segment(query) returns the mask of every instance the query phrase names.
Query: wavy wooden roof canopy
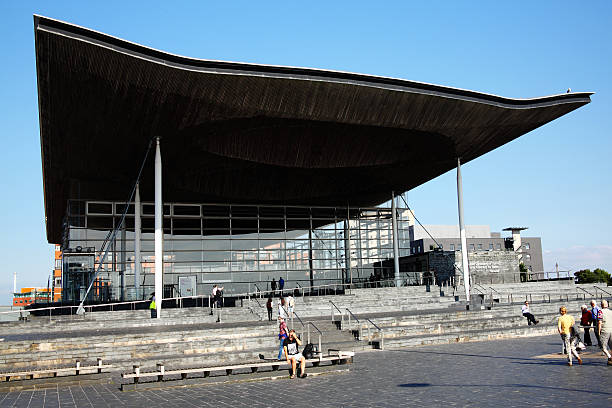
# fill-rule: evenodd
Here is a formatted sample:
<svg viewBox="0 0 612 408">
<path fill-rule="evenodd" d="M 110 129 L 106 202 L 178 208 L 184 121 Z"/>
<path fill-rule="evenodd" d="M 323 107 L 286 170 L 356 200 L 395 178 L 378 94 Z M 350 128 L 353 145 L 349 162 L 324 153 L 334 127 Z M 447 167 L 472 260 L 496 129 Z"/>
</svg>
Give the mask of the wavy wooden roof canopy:
<svg viewBox="0 0 612 408">
<path fill-rule="evenodd" d="M 589 102 L 591 93 L 570 93 L 531 99 L 512 99 L 475 92 L 403 80 L 335 71 L 202 60 L 173 55 L 53 19 L 34 16 L 44 192 L 48 241 L 56 243 L 61 239 L 62 222 L 68 199 L 126 200 L 149 142 L 156 134 L 162 137 L 164 200 L 170 202 L 200 202 L 319 205 L 326 206 L 371 206 L 388 200 L 392 190 L 404 192 L 454 168 L 458 156 L 466 163 Z M 153 200 L 153 161 L 150 155 L 141 183 L 142 200 Z"/>
</svg>

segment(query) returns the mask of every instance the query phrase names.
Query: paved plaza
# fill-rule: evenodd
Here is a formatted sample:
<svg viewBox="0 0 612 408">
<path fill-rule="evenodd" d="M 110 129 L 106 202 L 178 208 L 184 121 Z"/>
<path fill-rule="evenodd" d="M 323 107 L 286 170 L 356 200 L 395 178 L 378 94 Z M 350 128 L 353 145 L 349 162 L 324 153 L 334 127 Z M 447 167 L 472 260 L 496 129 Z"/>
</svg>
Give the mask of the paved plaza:
<svg viewBox="0 0 612 408">
<path fill-rule="evenodd" d="M 538 406 L 605 407 L 612 406 L 612 367 L 606 366 L 604 358 L 592 348 L 584 357 L 584 365 L 568 367 L 564 358 L 559 355 L 560 343 L 558 336 L 549 336 L 508 340 L 440 345 L 380 352 L 376 351 L 358 354 L 349 373 L 311 377 L 306 379 L 242 382 L 230 384 L 182 387 L 122 392 L 114 385 L 76 386 L 37 391 L 26 391 L 0 394 L 0 407 L 191 407 L 276 407 L 280 406 L 311 407 L 481 406 L 512 407 Z"/>
</svg>

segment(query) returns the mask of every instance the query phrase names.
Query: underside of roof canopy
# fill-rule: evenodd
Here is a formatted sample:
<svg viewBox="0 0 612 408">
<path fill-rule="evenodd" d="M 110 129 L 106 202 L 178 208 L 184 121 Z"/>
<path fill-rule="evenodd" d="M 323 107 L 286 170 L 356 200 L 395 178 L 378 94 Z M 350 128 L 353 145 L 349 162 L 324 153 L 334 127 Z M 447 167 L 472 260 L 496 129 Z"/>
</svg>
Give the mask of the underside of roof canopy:
<svg viewBox="0 0 612 408">
<path fill-rule="evenodd" d="M 53 19 L 34 16 L 45 207 L 48 242 L 60 242 L 62 222 L 68 199 L 126 200 L 150 140 L 157 135 L 162 138 L 164 201 L 174 202 L 244 203 L 335 206 L 373 206 L 388 199 L 391 191 L 405 192 L 455 167 L 458 156 L 465 163 L 589 102 L 591 93 L 571 93 L 531 99 L 513 99 L 423 83 L 335 71 L 202 60 L 176 56 Z M 153 160 L 148 160 L 141 183 L 142 200 L 153 200 Z"/>
</svg>

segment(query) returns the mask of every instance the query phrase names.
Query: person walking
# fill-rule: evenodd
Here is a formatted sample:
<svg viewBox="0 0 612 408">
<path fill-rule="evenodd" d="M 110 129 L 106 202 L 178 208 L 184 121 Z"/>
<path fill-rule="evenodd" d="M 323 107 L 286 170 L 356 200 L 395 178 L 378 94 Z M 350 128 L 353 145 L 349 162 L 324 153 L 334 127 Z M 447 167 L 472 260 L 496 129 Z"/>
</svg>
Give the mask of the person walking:
<svg viewBox="0 0 612 408">
<path fill-rule="evenodd" d="M 529 325 L 533 324 L 536 325 L 540 322 L 539 321 L 535 319 L 534 315 L 530 312 L 529 303 L 528 301 L 525 301 L 523 306 L 522 307 L 522 315 L 526 317 Z"/>
<path fill-rule="evenodd" d="M 600 310 L 597 306 L 595 300 L 591 300 L 590 304 L 591 306 L 591 320 L 593 325 L 594 331 L 595 336 L 597 340 L 598 346 L 601 350 L 602 344 L 599 333 L 598 329 L 597 329 L 599 324 L 600 314 L 599 315 Z"/>
<path fill-rule="evenodd" d="M 219 287 L 215 284 L 213 287 L 211 295 L 213 299 L 213 303 L 217 308 L 221 308 L 222 306 L 222 299 L 224 287 Z"/>
<path fill-rule="evenodd" d="M 283 296 L 284 283 L 285 283 L 284 279 L 281 277 L 279 277 L 278 286 L 279 284 L 280 295 Z"/>
<path fill-rule="evenodd" d="M 277 304 L 278 316 L 283 318 L 284 319 L 288 318 L 287 317 L 287 312 L 285 308 L 285 299 L 281 296 L 279 299 Z"/>
<path fill-rule="evenodd" d="M 289 317 L 292 318 L 293 318 L 294 308 L 295 301 L 294 297 L 290 294 L 287 298 L 288 312 Z"/>
<path fill-rule="evenodd" d="M 272 321 L 273 303 L 271 295 L 267 300 L 266 305 L 268 316 L 269 321 Z"/>
<path fill-rule="evenodd" d="M 150 314 L 151 318 L 156 318 L 157 316 L 156 304 L 154 295 L 153 294 L 150 298 L 150 306 L 149 304 Z"/>
<path fill-rule="evenodd" d="M 279 351 L 277 359 L 281 361 L 284 353 L 284 342 L 287 337 L 288 337 L 287 326 L 284 318 L 283 318 L 279 316 L 278 318 L 279 324 L 279 332 L 278 337 L 280 341 Z"/>
<path fill-rule="evenodd" d="M 595 329 L 599 336 L 600 341 L 602 345 L 602 349 L 603 353 L 608 357 L 607 365 L 612 366 L 612 356 L 610 350 L 611 345 L 612 347 L 612 311 L 608 307 L 608 301 L 604 299 L 601 302 L 601 308 L 599 311 L 598 327 Z"/>
<path fill-rule="evenodd" d="M 271 288 L 273 295 L 274 297 L 276 293 L 277 284 L 275 278 L 272 278 L 271 284 Z"/>
<path fill-rule="evenodd" d="M 579 364 L 582 364 L 582 360 L 576 351 L 575 347 L 572 347 L 570 341 L 571 333 L 571 329 L 575 322 L 573 317 L 567 314 L 567 308 L 563 305 L 559 310 L 561 316 L 559 317 L 558 322 L 558 331 L 564 344 L 567 353 L 568 359 L 568 365 L 572 367 L 572 354 L 577 358 Z"/>
<path fill-rule="evenodd" d="M 591 338 L 589 333 L 591 326 L 591 314 L 586 305 L 581 305 L 581 315 L 580 324 L 584 330 L 584 344 L 587 346 L 592 346 Z"/>
</svg>

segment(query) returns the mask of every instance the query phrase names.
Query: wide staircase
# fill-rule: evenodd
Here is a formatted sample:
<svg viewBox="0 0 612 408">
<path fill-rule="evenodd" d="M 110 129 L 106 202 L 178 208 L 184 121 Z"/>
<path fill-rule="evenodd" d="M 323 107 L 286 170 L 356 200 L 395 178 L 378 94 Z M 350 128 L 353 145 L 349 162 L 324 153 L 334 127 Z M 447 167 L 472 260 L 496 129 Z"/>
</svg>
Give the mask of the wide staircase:
<svg viewBox="0 0 612 408">
<path fill-rule="evenodd" d="M 460 289 L 450 293 L 445 287 L 444 294 L 437 288 L 414 287 L 355 289 L 341 295 L 325 296 L 301 296 L 296 298 L 296 317 L 288 322 L 299 334 L 303 341 L 308 340 L 324 352 L 330 349 L 361 351 L 453 342 L 555 334 L 559 306 L 566 305 L 570 314 L 579 317 L 580 305 L 594 298 L 612 299 L 610 288 L 600 285 L 576 285 L 566 282 L 537 282 L 524 284 L 489 285 L 489 294 L 482 289 L 484 303 L 466 310 L 466 304 Z M 112 364 L 111 371 L 125 371 L 137 363 L 143 370 L 155 368 L 157 363 L 163 362 L 167 368 L 220 365 L 259 360 L 261 354 L 266 358 L 276 358 L 278 352 L 277 321 L 268 322 L 264 299 L 243 299 L 241 306 L 211 311 L 208 307 L 164 309 L 161 319 L 150 319 L 148 310 L 87 313 L 83 316 L 67 316 L 35 317 L 26 322 L 0 323 L 0 372 L 40 368 L 71 366 L 78 359 L 82 365 L 94 364 L 99 357 L 106 364 Z M 532 301 L 531 308 L 539 322 L 538 326 L 529 326 L 520 312 L 521 303 L 527 298 Z"/>
</svg>

